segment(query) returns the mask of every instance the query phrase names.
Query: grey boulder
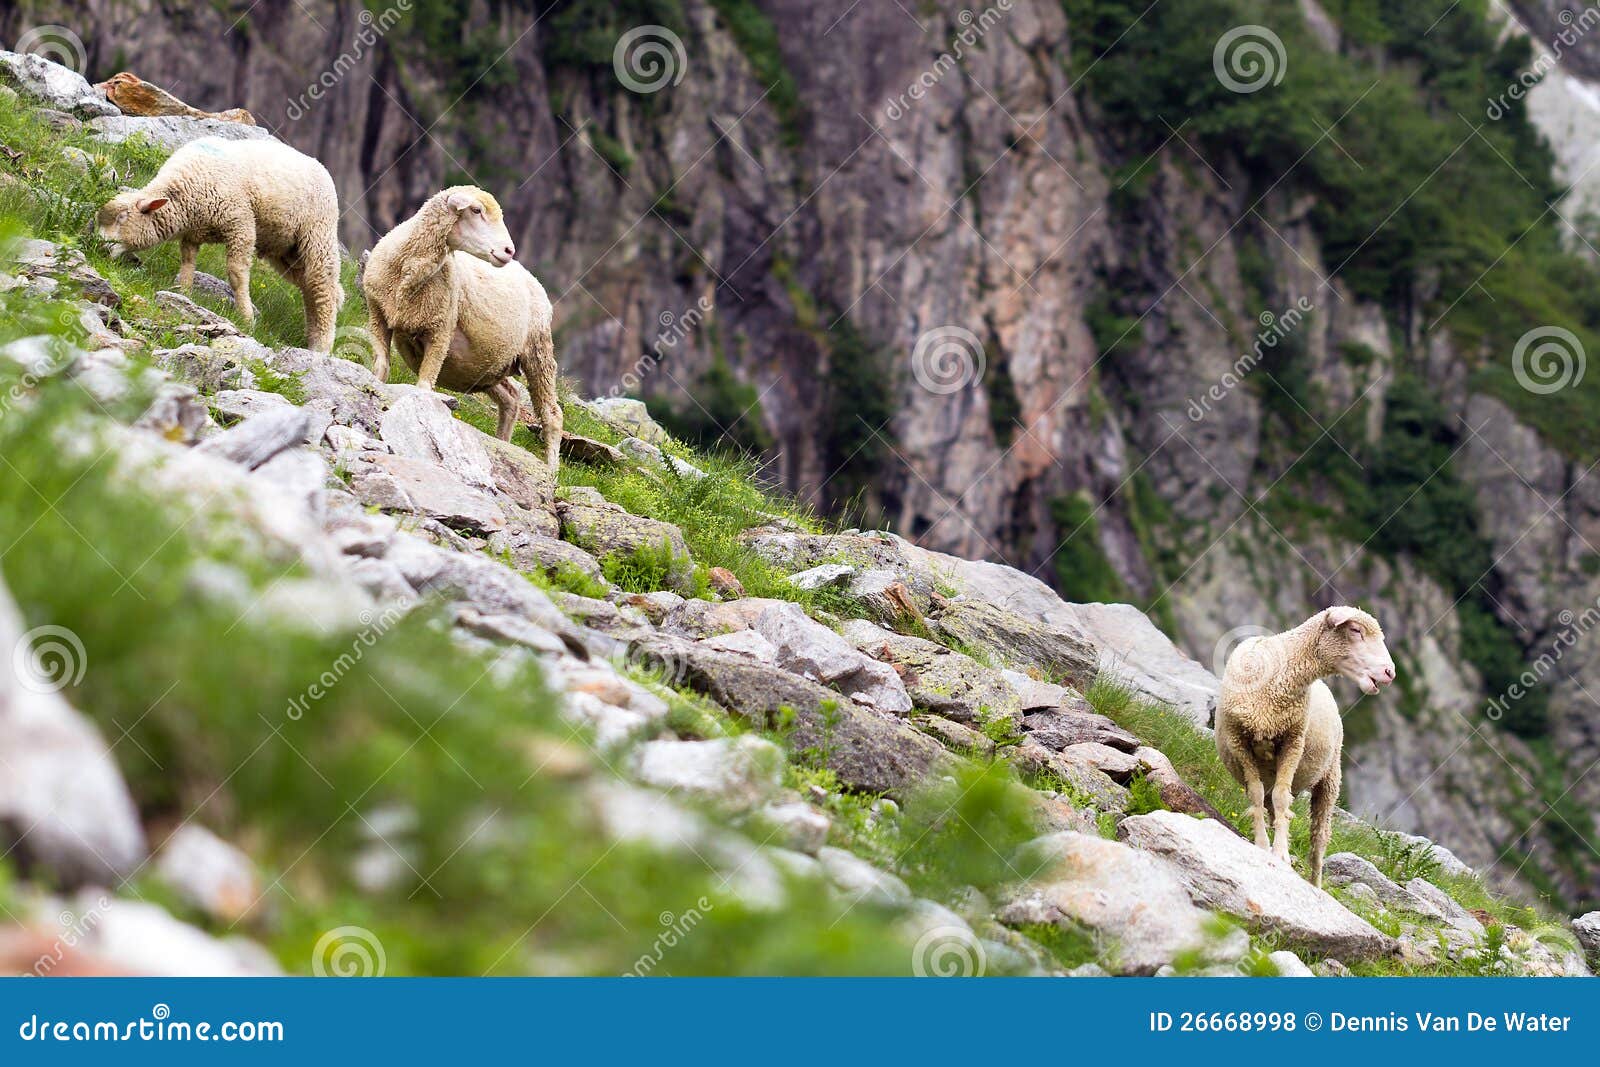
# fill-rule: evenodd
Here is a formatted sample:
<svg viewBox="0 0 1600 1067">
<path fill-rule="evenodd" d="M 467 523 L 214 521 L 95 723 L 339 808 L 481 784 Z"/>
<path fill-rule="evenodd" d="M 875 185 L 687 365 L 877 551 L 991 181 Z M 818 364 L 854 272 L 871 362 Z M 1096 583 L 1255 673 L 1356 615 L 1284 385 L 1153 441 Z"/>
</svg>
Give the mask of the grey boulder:
<svg viewBox="0 0 1600 1067">
<path fill-rule="evenodd" d="M 1293 868 L 1214 821 L 1160 810 L 1150 814 L 1125 818 L 1119 825 L 1118 836 L 1133 846 L 1162 857 L 1176 868 L 1196 903 L 1231 915 L 1258 932 L 1275 934 L 1294 944 L 1343 959 L 1365 959 L 1393 953 L 1395 942 L 1296 873 Z"/>
</svg>

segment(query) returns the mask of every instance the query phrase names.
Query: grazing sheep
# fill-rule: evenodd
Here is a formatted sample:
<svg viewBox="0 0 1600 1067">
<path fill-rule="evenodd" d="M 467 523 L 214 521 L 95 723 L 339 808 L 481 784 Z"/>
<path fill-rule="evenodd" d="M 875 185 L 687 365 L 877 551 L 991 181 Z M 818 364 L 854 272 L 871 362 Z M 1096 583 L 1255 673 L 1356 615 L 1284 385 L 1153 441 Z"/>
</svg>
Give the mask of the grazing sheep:
<svg viewBox="0 0 1600 1067">
<path fill-rule="evenodd" d="M 552 335 L 552 306 L 541 284 L 514 259 L 515 247 L 505 227 L 500 206 L 490 194 L 473 187 L 454 187 L 436 194 L 411 218 L 397 226 L 376 245 L 366 263 L 362 281 L 376 350 L 373 371 L 381 381 L 387 378 L 392 345 L 418 374 L 418 385 L 426 390 L 439 386 L 459 392 L 487 392 L 499 408 L 498 437 L 509 440 L 521 406 L 513 378 L 520 370 L 542 425 L 546 463 L 556 466 L 564 421 L 556 390 L 557 367 Z"/>
<path fill-rule="evenodd" d="M 147 249 L 174 238 L 180 241 L 181 265 L 178 280 L 183 289 L 192 285 L 196 256 L 202 244 L 219 243 L 226 245 L 228 277 L 238 309 L 249 322 L 255 319 L 248 286 L 253 255 L 259 255 L 302 290 L 306 312 L 309 348 L 323 353 L 331 350 L 337 312 L 345 296 L 340 281 L 337 196 L 331 176 L 321 163 L 275 140 L 229 141 L 205 137 L 176 150 L 145 188 L 121 192 L 100 209 L 97 221 L 99 236 L 111 244 L 113 254 Z"/>
<path fill-rule="evenodd" d="M 1287 633 L 1247 639 L 1232 652 L 1225 667 L 1217 711 L 1215 740 L 1222 763 L 1249 793 L 1256 845 L 1268 848 L 1264 803 L 1270 803 L 1274 827 L 1273 853 L 1287 862 L 1289 855 L 1289 825 L 1293 796 L 1310 790 L 1312 823 L 1309 880 L 1320 887 L 1323 861 L 1341 782 L 1342 719 L 1330 688 L 1320 679 L 1337 674 L 1355 680 L 1369 696 L 1394 680 L 1396 670 L 1377 620 L 1360 609 L 1340 606 L 1326 609 Z"/>
</svg>

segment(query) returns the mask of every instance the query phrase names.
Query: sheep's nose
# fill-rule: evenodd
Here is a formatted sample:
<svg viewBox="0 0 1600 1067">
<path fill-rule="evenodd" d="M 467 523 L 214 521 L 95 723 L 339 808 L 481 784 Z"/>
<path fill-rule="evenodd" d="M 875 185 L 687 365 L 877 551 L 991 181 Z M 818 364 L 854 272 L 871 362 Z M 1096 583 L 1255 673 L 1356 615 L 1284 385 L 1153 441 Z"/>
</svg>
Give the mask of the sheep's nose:
<svg viewBox="0 0 1600 1067">
<path fill-rule="evenodd" d="M 1396 676 L 1396 672 L 1393 665 L 1389 665 L 1384 668 L 1383 673 L 1386 682 L 1393 682 Z"/>
<path fill-rule="evenodd" d="M 507 243 L 502 250 L 503 255 L 509 260 L 515 258 L 515 246 L 511 243 Z"/>
</svg>

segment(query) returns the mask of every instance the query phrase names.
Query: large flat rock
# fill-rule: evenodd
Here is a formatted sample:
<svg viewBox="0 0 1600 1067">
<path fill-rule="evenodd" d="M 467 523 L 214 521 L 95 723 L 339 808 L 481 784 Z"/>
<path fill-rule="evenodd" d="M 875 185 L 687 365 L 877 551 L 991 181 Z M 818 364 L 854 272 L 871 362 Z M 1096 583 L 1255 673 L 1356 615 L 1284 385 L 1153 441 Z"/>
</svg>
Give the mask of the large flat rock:
<svg viewBox="0 0 1600 1067">
<path fill-rule="evenodd" d="M 1222 931 L 1213 916 L 1194 903 L 1183 879 L 1170 864 L 1126 845 L 1088 834 L 1064 830 L 1030 843 L 1023 856 L 1028 866 L 1040 866 L 1040 873 L 1014 891 L 997 913 L 998 918 L 1009 925 L 1054 924 L 1068 930 L 1090 929 L 1098 938 L 1099 954 L 1108 970 L 1125 975 L 1149 975 L 1182 956 L 1208 963 L 1226 963 L 1240 958 L 1249 944 L 1242 930 Z"/>
<path fill-rule="evenodd" d="M 1300 876 L 1292 867 L 1238 836 L 1216 821 L 1163 811 L 1123 819 L 1117 832 L 1124 841 L 1168 861 L 1184 880 L 1195 903 L 1236 917 L 1256 932 L 1276 934 L 1295 944 L 1343 960 L 1370 958 L 1390 954 L 1396 947 L 1395 942 Z"/>
</svg>

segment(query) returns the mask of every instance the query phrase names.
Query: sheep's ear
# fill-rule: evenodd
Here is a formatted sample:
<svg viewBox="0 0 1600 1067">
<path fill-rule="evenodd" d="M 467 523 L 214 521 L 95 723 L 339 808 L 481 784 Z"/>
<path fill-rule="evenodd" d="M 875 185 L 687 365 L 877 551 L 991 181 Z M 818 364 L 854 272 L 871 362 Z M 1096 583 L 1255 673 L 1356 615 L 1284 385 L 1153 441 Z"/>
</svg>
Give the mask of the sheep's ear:
<svg viewBox="0 0 1600 1067">
<path fill-rule="evenodd" d="M 1324 615 L 1326 626 L 1331 629 L 1346 625 L 1357 619 L 1360 614 L 1359 610 L 1348 606 L 1336 606 L 1327 609 Z"/>
<path fill-rule="evenodd" d="M 465 192 L 455 192 L 449 198 L 447 203 L 450 208 L 458 212 L 467 210 L 476 202 L 474 198 Z"/>
<path fill-rule="evenodd" d="M 170 198 L 162 197 L 139 200 L 137 206 L 139 211 L 144 214 L 150 214 L 162 208 L 168 204 Z"/>
</svg>

